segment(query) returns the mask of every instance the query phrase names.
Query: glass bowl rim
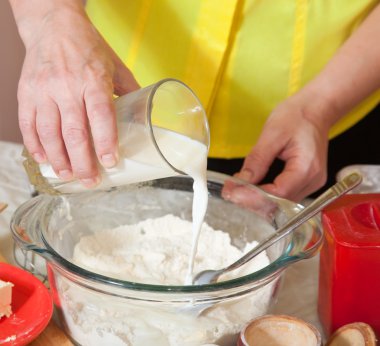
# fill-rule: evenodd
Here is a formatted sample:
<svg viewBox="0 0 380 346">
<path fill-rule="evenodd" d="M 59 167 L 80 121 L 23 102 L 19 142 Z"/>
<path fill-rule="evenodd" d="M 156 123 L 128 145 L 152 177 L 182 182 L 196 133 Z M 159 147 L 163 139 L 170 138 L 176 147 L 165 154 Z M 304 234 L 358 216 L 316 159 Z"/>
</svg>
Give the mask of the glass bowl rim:
<svg viewBox="0 0 380 346">
<path fill-rule="evenodd" d="M 20 237 L 17 228 L 19 223 L 25 215 L 26 211 L 36 207 L 44 196 L 37 196 L 25 202 L 17 208 L 12 217 L 10 224 L 13 237 L 18 244 L 23 248 L 34 252 L 44 257 L 47 262 L 54 264 L 60 269 L 66 271 L 78 278 L 111 286 L 118 288 L 155 293 L 203 293 L 227 290 L 259 283 L 260 287 L 272 281 L 280 275 L 286 267 L 295 262 L 312 257 L 315 255 L 322 245 L 323 233 L 318 225 L 313 226 L 313 235 L 317 236 L 315 243 L 306 251 L 301 251 L 292 255 L 290 253 L 294 243 L 294 232 L 287 248 L 278 258 L 261 269 L 249 274 L 233 279 L 205 285 L 166 285 L 150 284 L 128 281 L 110 277 L 90 271 L 76 265 L 63 257 L 51 247 L 44 235 L 45 224 L 40 224 L 42 230 L 39 230 L 40 239 L 45 247 L 44 249 L 35 244 L 31 244 Z M 303 208 L 303 205 L 275 196 L 271 195 L 254 185 L 250 184 L 245 181 L 220 173 L 208 171 L 207 181 L 222 182 L 228 179 L 260 191 L 260 193 L 275 201 L 290 203 L 296 208 Z M 179 176 L 189 179 L 192 179 L 187 176 Z M 120 189 L 117 187 L 112 190 Z"/>
</svg>

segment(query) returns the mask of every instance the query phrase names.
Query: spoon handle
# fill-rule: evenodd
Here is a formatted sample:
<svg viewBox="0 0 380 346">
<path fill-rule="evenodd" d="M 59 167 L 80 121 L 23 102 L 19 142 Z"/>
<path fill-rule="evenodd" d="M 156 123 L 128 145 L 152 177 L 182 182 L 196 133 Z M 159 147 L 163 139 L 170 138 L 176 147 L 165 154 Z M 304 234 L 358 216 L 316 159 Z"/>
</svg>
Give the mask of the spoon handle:
<svg viewBox="0 0 380 346">
<path fill-rule="evenodd" d="M 321 211 L 324 207 L 332 202 L 337 198 L 346 193 L 361 183 L 362 179 L 361 175 L 355 172 L 350 174 L 332 186 L 319 196 L 310 204 L 295 215 L 272 235 L 267 238 L 238 260 L 227 267 L 224 271 L 229 271 L 237 268 L 249 261 L 260 253 L 265 250 L 276 242 L 289 234 L 303 223 L 311 218 Z"/>
</svg>

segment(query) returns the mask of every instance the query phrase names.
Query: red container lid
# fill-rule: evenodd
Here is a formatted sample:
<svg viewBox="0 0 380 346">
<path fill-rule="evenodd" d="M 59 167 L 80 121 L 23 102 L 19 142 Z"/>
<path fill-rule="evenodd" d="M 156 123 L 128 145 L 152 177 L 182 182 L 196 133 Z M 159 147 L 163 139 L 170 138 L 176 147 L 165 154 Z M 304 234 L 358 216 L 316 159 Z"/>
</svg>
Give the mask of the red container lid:
<svg viewBox="0 0 380 346">
<path fill-rule="evenodd" d="M 349 247 L 380 247 L 380 194 L 349 194 L 341 197 L 324 209 L 322 216 L 323 222 L 332 231 L 331 235 L 337 243 Z"/>
</svg>

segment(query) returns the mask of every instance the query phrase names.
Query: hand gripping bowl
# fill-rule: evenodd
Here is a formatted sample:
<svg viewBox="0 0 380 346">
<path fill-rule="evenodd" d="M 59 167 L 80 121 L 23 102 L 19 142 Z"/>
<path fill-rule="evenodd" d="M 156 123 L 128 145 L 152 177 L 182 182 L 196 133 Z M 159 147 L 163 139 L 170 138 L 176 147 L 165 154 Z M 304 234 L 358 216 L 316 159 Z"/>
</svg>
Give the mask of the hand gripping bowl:
<svg viewBox="0 0 380 346">
<path fill-rule="evenodd" d="M 313 257 L 318 251 L 322 242 L 322 232 L 315 219 L 306 223 L 288 237 L 270 247 L 266 252 L 270 263 L 263 268 L 250 274 L 214 284 L 195 286 L 175 286 L 155 285 L 124 281 L 89 271 L 76 265 L 72 259 L 74 247 L 83 236 L 125 224 L 134 224 L 144 219 L 162 216 L 170 213 L 191 221 L 192 192 L 192 179 L 186 176 L 177 176 L 109 190 L 62 196 L 38 196 L 21 205 L 16 211 L 10 224 L 15 240 L 22 249 L 33 251 L 46 259 L 48 276 L 56 309 L 62 326 L 77 345 L 199 345 L 213 343 L 220 345 L 232 345 L 236 340 L 238 332 L 252 318 L 266 314 L 275 298 L 281 275 L 287 266 L 297 261 Z M 235 246 L 243 248 L 247 242 L 263 240 L 303 207 L 292 202 L 269 195 L 256 187 L 225 175 L 208 172 L 209 203 L 205 221 L 212 227 L 229 233 Z M 211 306 L 199 315 L 193 313 L 187 307 L 211 303 Z"/>
</svg>

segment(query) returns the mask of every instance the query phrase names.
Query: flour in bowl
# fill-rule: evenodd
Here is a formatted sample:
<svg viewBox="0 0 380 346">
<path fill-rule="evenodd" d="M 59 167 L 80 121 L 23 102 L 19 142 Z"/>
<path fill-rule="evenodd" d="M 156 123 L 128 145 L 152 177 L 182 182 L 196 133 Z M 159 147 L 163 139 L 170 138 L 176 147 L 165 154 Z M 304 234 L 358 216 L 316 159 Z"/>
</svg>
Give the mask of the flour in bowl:
<svg viewBox="0 0 380 346">
<path fill-rule="evenodd" d="M 233 344 L 236 340 L 236 335 L 244 324 L 253 318 L 266 313 L 276 284 L 276 280 L 254 291 L 248 288 L 246 293 L 227 299 L 206 310 L 199 316 L 182 309 L 192 303 L 188 302 L 176 304 L 160 301 L 162 297 L 158 295 L 156 303 L 151 294 L 145 295 L 143 291 L 131 292 L 127 299 L 124 292 L 106 295 L 94 289 L 70 282 L 62 276 L 57 282 L 57 287 L 62 298 L 60 304 L 64 319 L 73 338 L 83 345 L 126 345 L 143 346 L 147 345 L 164 346 L 197 346 L 207 343 L 215 343 L 222 346 Z M 170 214 L 159 218 L 145 220 L 134 225 L 125 225 L 113 229 L 100 231 L 92 235 L 83 237 L 75 247 L 73 255 L 73 262 L 82 268 L 114 278 L 141 283 L 168 285 L 182 285 L 187 274 L 189 255 L 191 253 L 192 223 Z M 242 256 L 244 252 L 255 246 L 256 242 L 252 242 L 242 251 L 232 244 L 229 234 L 220 230 L 214 230 L 204 222 L 201 232 L 194 264 L 195 272 L 205 269 L 220 268 L 229 264 Z M 238 270 L 225 275 L 240 276 L 253 272 L 269 264 L 269 260 L 264 252 Z M 179 299 L 174 293 L 173 299 Z"/>
<path fill-rule="evenodd" d="M 192 223 L 170 214 L 159 218 L 145 220 L 133 225 L 124 225 L 114 229 L 101 231 L 89 236 L 82 237 L 74 250 L 73 261 L 79 266 L 100 274 L 127 281 L 150 284 L 173 285 L 183 285 L 186 277 L 192 242 Z M 194 272 L 199 272 L 206 269 L 218 269 L 226 266 L 243 256 L 244 253 L 255 246 L 257 242 L 249 243 L 243 251 L 232 245 L 229 234 L 219 230 L 214 230 L 204 222 L 201 230 L 194 265 Z M 244 275 L 257 270 L 269 264 L 269 260 L 264 252 L 255 259 L 234 273 L 225 275 L 225 279 Z"/>
</svg>

